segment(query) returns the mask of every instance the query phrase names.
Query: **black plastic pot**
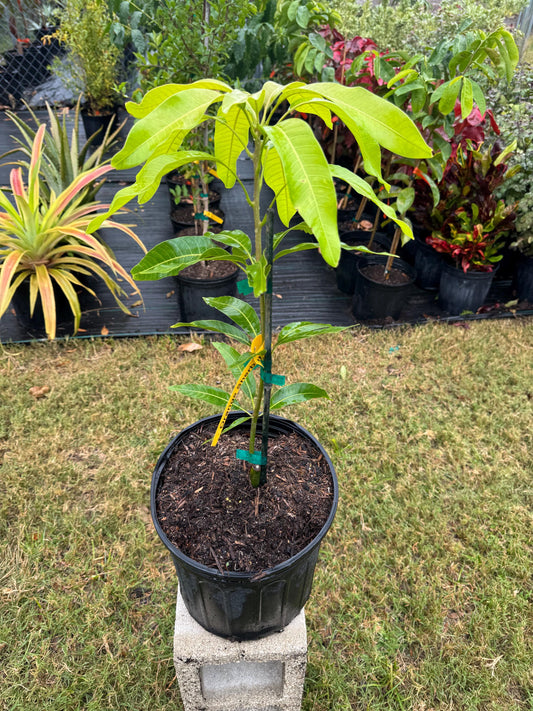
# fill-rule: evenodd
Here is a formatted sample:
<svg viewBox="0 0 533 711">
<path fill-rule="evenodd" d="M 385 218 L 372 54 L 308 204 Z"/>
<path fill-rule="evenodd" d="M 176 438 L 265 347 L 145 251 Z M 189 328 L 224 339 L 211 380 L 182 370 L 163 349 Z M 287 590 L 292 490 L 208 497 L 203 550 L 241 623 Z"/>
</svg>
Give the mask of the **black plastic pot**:
<svg viewBox="0 0 533 711">
<path fill-rule="evenodd" d="M 357 273 L 352 304 L 352 313 L 356 319 L 367 320 L 389 318 L 398 319 L 404 305 L 412 291 L 412 286 L 416 276 L 416 271 L 412 266 L 400 259 L 396 258 L 393 263 L 393 269 L 398 269 L 408 278 L 403 284 L 392 284 L 388 282 L 376 281 L 364 274 L 365 267 L 373 265 L 386 265 L 387 257 L 377 255 L 375 256 L 366 256 L 358 261 L 357 268 Z"/>
<path fill-rule="evenodd" d="M 436 250 L 416 235 L 413 242 L 414 246 L 414 265 L 417 273 L 416 280 L 416 285 L 425 290 L 432 291 L 437 291 L 439 287 L 443 263 L 443 258 Z"/>
<path fill-rule="evenodd" d="M 204 297 L 236 296 L 237 268 L 232 274 L 216 279 L 204 279 L 190 278 L 182 273 L 176 276 L 178 287 L 178 299 L 182 321 L 190 321 L 212 319 L 230 321 L 225 315 L 204 301 Z"/>
<path fill-rule="evenodd" d="M 94 136 L 91 145 L 96 148 L 101 145 L 108 127 L 111 123 L 111 131 L 118 125 L 118 112 L 114 111 L 97 115 L 88 114 L 86 111 L 82 111 L 81 116 L 87 140 L 92 136 Z"/>
<path fill-rule="evenodd" d="M 445 262 L 443 264 L 439 288 L 439 301 L 443 309 L 452 315 L 459 315 L 464 312 L 476 312 L 485 302 L 494 277 L 494 272 L 468 270 L 467 272 Z"/>
<path fill-rule="evenodd" d="M 346 294 L 352 295 L 354 291 L 357 263 L 364 253 L 356 251 L 350 251 L 343 249 L 341 253 L 340 261 L 335 271 L 336 275 L 337 287 L 340 291 Z M 351 246 L 367 246 L 370 238 L 370 232 L 362 230 L 354 230 L 340 235 L 341 241 Z M 390 238 L 385 235 L 380 233 L 376 233 L 372 245 L 371 249 L 378 252 L 387 251 L 390 247 Z"/>
<path fill-rule="evenodd" d="M 517 295 L 519 301 L 527 301 L 533 304 L 533 258 L 521 255 L 516 264 L 516 269 L 515 280 Z"/>
<path fill-rule="evenodd" d="M 338 484 L 334 468 L 325 450 L 311 434 L 294 422 L 274 415 L 270 415 L 270 430 L 271 434 L 293 432 L 313 442 L 327 462 L 331 472 L 333 491 L 333 501 L 328 519 L 317 536 L 301 551 L 286 561 L 270 569 L 253 573 L 221 572 L 196 562 L 181 552 L 166 536 L 157 518 L 156 501 L 159 480 L 173 451 L 186 433 L 206 423 L 217 422 L 220 414 L 199 421 L 185 429 L 172 440 L 160 457 L 153 474 L 151 488 L 151 511 L 155 528 L 162 541 L 169 551 L 175 566 L 184 603 L 192 617 L 208 631 L 223 637 L 241 640 L 258 638 L 282 630 L 300 613 L 310 595 L 320 544 L 333 522 L 338 502 Z M 232 422 L 244 413 L 231 412 L 227 422 Z"/>
</svg>

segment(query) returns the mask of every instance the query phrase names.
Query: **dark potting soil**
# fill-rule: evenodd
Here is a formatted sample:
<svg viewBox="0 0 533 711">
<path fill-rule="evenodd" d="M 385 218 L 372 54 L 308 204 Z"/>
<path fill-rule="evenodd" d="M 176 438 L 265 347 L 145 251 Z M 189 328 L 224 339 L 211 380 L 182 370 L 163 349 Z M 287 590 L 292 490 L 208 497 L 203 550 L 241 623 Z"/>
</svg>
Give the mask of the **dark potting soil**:
<svg viewBox="0 0 533 711">
<path fill-rule="evenodd" d="M 190 225 L 194 225 L 194 210 L 191 204 L 180 204 L 178 207 L 171 211 L 171 219 L 178 224 Z M 210 212 L 222 219 L 224 218 L 224 213 L 217 207 L 211 207 Z"/>
<path fill-rule="evenodd" d="M 361 273 L 374 282 L 393 285 L 399 285 L 407 283 L 410 281 L 409 276 L 399 269 L 393 268 L 389 271 L 389 278 L 386 280 L 384 273 L 385 269 L 384 265 L 378 264 L 369 265 L 360 269 Z"/>
<path fill-rule="evenodd" d="M 249 464 L 235 458 L 236 449 L 249 449 L 247 432 L 234 430 L 223 435 L 215 448 L 210 443 L 217 423 L 206 425 L 186 435 L 173 453 L 160 479 L 156 500 L 157 516 L 166 535 L 182 552 L 196 561 L 220 571 L 258 572 L 271 568 L 296 554 L 315 538 L 329 517 L 333 498 L 333 486 L 328 465 L 322 454 L 312 443 L 295 433 L 277 435 L 269 441 L 267 484 L 254 490 L 248 479 Z M 261 446 L 258 438 L 256 449 Z"/>
<path fill-rule="evenodd" d="M 342 221 L 338 223 L 339 233 L 347 232 L 355 230 L 359 230 L 371 232 L 373 228 L 373 223 L 367 220 L 356 221 L 354 220 L 348 220 L 346 221 Z"/>
<path fill-rule="evenodd" d="M 195 234 L 194 230 L 194 226 L 187 226 L 189 227 L 184 227 L 174 232 L 174 237 L 187 236 Z M 209 225 L 208 231 L 215 234 L 222 232 L 224 226 L 213 223 Z"/>
<path fill-rule="evenodd" d="M 237 270 L 234 264 L 230 262 L 220 261 L 208 261 L 206 262 L 200 262 L 184 269 L 180 274 L 190 279 L 197 279 L 201 280 L 210 279 L 216 279 L 223 278 L 232 274 Z"/>
</svg>

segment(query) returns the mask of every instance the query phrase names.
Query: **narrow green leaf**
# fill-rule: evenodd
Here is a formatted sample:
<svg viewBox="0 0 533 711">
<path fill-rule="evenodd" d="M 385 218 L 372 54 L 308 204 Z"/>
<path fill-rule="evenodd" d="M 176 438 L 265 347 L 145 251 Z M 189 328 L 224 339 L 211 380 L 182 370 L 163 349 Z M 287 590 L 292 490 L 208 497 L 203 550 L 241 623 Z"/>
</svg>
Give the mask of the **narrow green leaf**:
<svg viewBox="0 0 533 711">
<path fill-rule="evenodd" d="M 484 115 L 486 111 L 486 102 L 483 91 L 480 85 L 474 80 L 470 78 L 471 89 L 472 87 L 473 98 L 481 114 Z"/>
<path fill-rule="evenodd" d="M 234 104 L 227 112 L 223 113 L 221 108 L 218 113 L 215 123 L 214 142 L 214 153 L 217 164 L 217 173 L 227 189 L 232 188 L 236 180 L 237 160 L 248 144 L 249 124 L 246 114 L 242 107 Z"/>
<path fill-rule="evenodd" d="M 185 385 L 176 385 L 170 386 L 170 390 L 178 392 L 189 397 L 201 400 L 223 409 L 229 400 L 230 394 L 219 388 L 211 386 L 199 384 L 187 384 Z"/>
<path fill-rule="evenodd" d="M 291 219 L 294 215 L 296 211 L 290 197 L 288 184 L 282 162 L 276 149 L 272 147 L 263 153 L 263 162 L 264 178 L 266 183 L 272 190 L 276 198 L 276 205 L 280 219 L 284 225 L 288 227 Z"/>
<path fill-rule="evenodd" d="M 289 385 L 281 387 L 273 393 L 271 400 L 271 410 L 277 410 L 290 405 L 308 401 L 315 398 L 328 398 L 326 391 L 312 384 L 306 383 L 294 383 Z"/>
<path fill-rule="evenodd" d="M 205 236 L 191 235 L 171 239 L 158 244 L 149 251 L 137 265 L 133 267 L 131 271 L 133 278 L 141 281 L 154 280 L 178 274 L 188 266 L 204 260 L 212 260 L 233 261 L 232 257 L 225 249 L 216 247 L 211 239 Z"/>
<path fill-rule="evenodd" d="M 320 246 L 322 256 L 326 262 L 332 266 L 336 266 L 340 257 L 340 251 L 337 221 L 336 195 L 329 171 L 329 164 L 309 125 L 300 119 L 289 119 L 279 123 L 275 126 L 265 126 L 264 129 L 272 142 L 281 160 L 289 188 L 290 198 L 296 209 L 312 230 Z"/>
<path fill-rule="evenodd" d="M 250 345 L 251 341 L 250 337 L 243 330 L 223 321 L 207 319 L 208 320 L 199 320 L 191 322 L 179 322 L 170 326 L 173 328 L 193 328 L 222 334 L 247 345 Z"/>
<path fill-rule="evenodd" d="M 468 117 L 473 109 L 473 88 L 470 80 L 466 77 L 464 77 L 461 92 L 461 116 L 464 121 Z"/>
<path fill-rule="evenodd" d="M 337 333 L 345 330 L 345 327 L 338 327 L 327 324 L 300 321 L 296 322 L 290 323 L 283 327 L 279 334 L 276 344 L 276 346 L 302 339 L 326 334 Z"/>
<path fill-rule="evenodd" d="M 307 251 L 313 249 L 318 249 L 319 245 L 315 242 L 311 243 L 300 243 L 299 244 L 281 251 L 275 254 L 273 261 L 277 261 L 279 258 L 295 253 L 302 251 Z"/>
<path fill-rule="evenodd" d="M 252 338 L 259 334 L 261 330 L 259 319 L 253 307 L 249 304 L 239 299 L 229 296 L 221 297 L 209 297 L 205 298 L 206 303 L 220 311 L 232 320 Z"/>
</svg>

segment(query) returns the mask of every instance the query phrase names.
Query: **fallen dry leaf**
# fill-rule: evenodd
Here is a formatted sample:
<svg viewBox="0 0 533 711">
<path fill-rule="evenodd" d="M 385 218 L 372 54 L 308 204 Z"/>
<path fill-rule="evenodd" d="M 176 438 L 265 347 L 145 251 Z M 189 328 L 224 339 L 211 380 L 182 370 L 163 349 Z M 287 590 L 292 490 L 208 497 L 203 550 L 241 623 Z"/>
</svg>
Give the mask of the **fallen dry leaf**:
<svg viewBox="0 0 533 711">
<path fill-rule="evenodd" d="M 130 306 L 134 307 L 141 306 L 143 303 L 142 299 L 135 302 Z"/>
<path fill-rule="evenodd" d="M 105 326 L 103 326 L 101 330 L 101 335 L 103 336 L 107 336 L 109 333 L 109 331 L 107 327 Z"/>
<path fill-rule="evenodd" d="M 33 386 L 29 389 L 29 393 L 36 399 L 44 398 L 50 391 L 50 387 L 45 385 L 46 386 Z"/>
<path fill-rule="evenodd" d="M 167 299 L 174 295 L 175 293 L 175 291 L 173 290 L 171 291 L 166 293 L 166 297 Z"/>
<path fill-rule="evenodd" d="M 203 346 L 197 343 L 193 342 L 189 342 L 189 343 L 182 344 L 178 347 L 178 351 L 193 352 L 195 351 L 203 348 Z"/>
</svg>

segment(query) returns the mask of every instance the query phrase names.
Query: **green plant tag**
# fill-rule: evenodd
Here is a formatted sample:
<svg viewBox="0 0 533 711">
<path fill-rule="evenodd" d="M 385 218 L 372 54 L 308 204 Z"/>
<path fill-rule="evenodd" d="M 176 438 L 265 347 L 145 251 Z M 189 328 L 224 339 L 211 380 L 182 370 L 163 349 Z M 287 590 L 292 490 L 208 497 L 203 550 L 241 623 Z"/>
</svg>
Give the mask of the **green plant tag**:
<svg viewBox="0 0 533 711">
<path fill-rule="evenodd" d="M 264 383 L 268 384 L 272 384 L 282 386 L 285 384 L 285 376 L 274 374 L 270 372 L 266 372 L 262 367 L 260 376 Z"/>
<path fill-rule="evenodd" d="M 253 292 L 253 287 L 251 287 L 246 279 L 243 279 L 237 282 L 237 291 L 242 295 L 247 295 Z"/>
<path fill-rule="evenodd" d="M 246 450 L 237 449 L 235 455 L 237 459 L 249 462 L 250 464 L 260 466 L 266 465 L 266 459 L 259 450 L 252 453 Z"/>
</svg>

